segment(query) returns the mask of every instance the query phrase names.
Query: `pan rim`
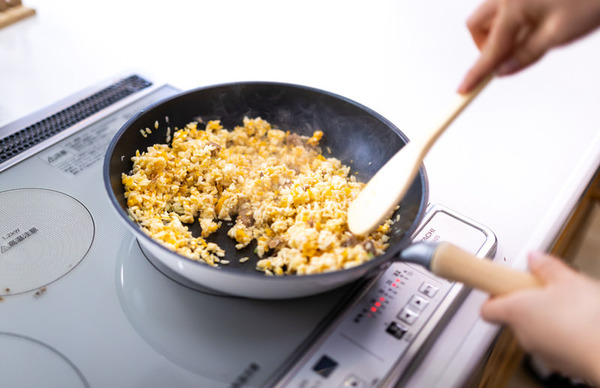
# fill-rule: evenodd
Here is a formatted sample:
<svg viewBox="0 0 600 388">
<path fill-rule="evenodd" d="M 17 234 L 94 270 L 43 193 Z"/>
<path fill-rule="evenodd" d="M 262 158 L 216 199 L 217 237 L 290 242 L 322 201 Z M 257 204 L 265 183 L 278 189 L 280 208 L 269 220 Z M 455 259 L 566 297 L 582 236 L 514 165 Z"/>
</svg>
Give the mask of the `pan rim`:
<svg viewBox="0 0 600 388">
<path fill-rule="evenodd" d="M 147 112 L 159 106 L 189 94 L 212 89 L 241 86 L 263 86 L 293 88 L 313 92 L 331 97 L 345 102 L 356 107 L 380 121 L 406 143 L 409 141 L 408 137 L 395 125 L 382 115 L 370 108 L 350 98 L 325 90 L 310 86 L 292 83 L 272 81 L 234 81 L 207 85 L 185 90 L 168 97 L 159 100 L 145 107 L 125 122 L 113 137 L 106 151 L 103 163 L 103 178 L 105 189 L 113 207 L 117 212 L 121 220 L 125 222 L 133 236 L 137 239 L 142 238 L 156 248 L 173 255 L 178 259 L 197 265 L 205 266 L 209 272 L 214 270 L 228 272 L 240 276 L 263 279 L 268 282 L 276 282 L 287 281 L 291 278 L 311 279 L 318 281 L 325 281 L 331 277 L 338 277 L 340 273 L 353 274 L 358 272 L 367 273 L 375 268 L 397 259 L 401 250 L 410 244 L 414 234 L 423 219 L 429 196 L 429 187 L 427 174 L 425 166 L 421 166 L 416 179 L 421 180 L 422 194 L 416 217 L 402 239 L 380 255 L 355 267 L 313 274 L 274 275 L 270 276 L 258 270 L 246 272 L 226 265 L 214 266 L 184 256 L 170 249 L 146 234 L 137 223 L 133 221 L 120 205 L 111 186 L 110 177 L 110 163 L 116 145 L 123 135 L 137 119 Z"/>
</svg>

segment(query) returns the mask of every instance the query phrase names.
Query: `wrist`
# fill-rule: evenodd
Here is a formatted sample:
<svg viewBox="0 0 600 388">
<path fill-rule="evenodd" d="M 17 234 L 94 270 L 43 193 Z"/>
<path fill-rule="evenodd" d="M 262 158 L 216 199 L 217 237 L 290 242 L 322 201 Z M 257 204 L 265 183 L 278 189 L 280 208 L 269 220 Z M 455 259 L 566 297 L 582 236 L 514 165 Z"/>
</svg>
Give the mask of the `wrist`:
<svg viewBox="0 0 600 388">
<path fill-rule="evenodd" d="M 591 366 L 589 372 L 589 379 L 590 379 L 589 383 L 593 386 L 600 386 L 600 362 L 596 356 L 596 360 L 591 361 Z"/>
<path fill-rule="evenodd" d="M 584 370 L 585 375 L 584 379 L 588 381 L 589 384 L 595 387 L 600 387 L 600 357 L 598 356 L 600 353 L 600 336 L 594 333 L 589 344 L 590 345 L 586 353 L 586 357 L 585 361 L 583 365 L 585 369 Z"/>
</svg>

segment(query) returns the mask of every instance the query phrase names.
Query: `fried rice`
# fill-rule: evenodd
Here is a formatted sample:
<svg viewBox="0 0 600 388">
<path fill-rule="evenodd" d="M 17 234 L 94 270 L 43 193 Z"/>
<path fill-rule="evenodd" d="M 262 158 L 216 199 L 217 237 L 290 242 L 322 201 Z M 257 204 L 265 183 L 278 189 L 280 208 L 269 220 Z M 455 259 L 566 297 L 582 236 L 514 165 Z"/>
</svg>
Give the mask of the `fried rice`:
<svg viewBox="0 0 600 388">
<path fill-rule="evenodd" d="M 212 234 L 224 225 L 234 223 L 227 232 L 238 250 L 255 243 L 256 269 L 269 275 L 312 274 L 345 269 L 359 265 L 383 253 L 387 247 L 391 219 L 367 236 L 355 236 L 349 231 L 347 223 L 347 208 L 363 186 L 337 158 L 323 156 L 319 144 L 324 133 L 316 130 L 310 138 L 272 127 L 266 120 L 245 118 L 242 125 L 230 130 L 224 129 L 219 121 L 210 121 L 201 130 L 199 122 L 192 122 L 174 131 L 171 144 L 155 144 L 132 158 L 133 168 L 130 173 L 122 175 L 129 215 L 152 238 L 181 255 L 213 266 L 227 265 L 226 252 L 216 244 L 209 241 Z M 194 237 L 188 225 L 199 222 L 201 234 Z M 249 260 L 245 256 L 240 262 Z"/>
</svg>

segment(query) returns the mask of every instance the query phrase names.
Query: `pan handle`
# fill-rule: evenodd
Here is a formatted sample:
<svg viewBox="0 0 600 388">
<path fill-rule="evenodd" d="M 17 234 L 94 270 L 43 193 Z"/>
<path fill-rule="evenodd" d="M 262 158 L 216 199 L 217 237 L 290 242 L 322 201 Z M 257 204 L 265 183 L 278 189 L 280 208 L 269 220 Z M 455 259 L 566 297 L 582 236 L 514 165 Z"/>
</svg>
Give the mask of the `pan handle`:
<svg viewBox="0 0 600 388">
<path fill-rule="evenodd" d="M 446 279 L 460 282 L 493 295 L 503 295 L 517 290 L 543 286 L 542 282 L 530 273 L 516 270 L 479 258 L 464 250 L 448 243 L 426 243 L 422 242 L 411 245 L 401 252 L 400 259 L 422 265 L 429 269 L 432 273 Z"/>
</svg>

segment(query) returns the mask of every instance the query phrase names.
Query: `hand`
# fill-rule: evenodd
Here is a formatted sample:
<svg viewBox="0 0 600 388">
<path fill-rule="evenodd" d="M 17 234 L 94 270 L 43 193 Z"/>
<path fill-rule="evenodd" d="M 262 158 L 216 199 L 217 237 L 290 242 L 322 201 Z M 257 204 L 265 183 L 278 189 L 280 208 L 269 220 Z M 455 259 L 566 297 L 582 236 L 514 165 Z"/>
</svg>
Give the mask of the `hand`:
<svg viewBox="0 0 600 388">
<path fill-rule="evenodd" d="M 540 358 L 549 368 L 575 378 L 582 378 L 592 383 L 600 384 L 600 282 L 576 272 L 558 259 L 542 253 L 531 253 L 528 258 L 531 272 L 546 284 L 542 288 L 519 291 L 505 296 L 491 298 L 482 305 L 481 313 L 484 319 L 492 322 L 506 324 L 512 328 L 519 342 L 525 351 Z"/>
<path fill-rule="evenodd" d="M 469 92 L 486 76 L 494 72 L 498 75 L 506 75 L 515 73 L 537 61 L 551 48 L 566 44 L 592 31 L 600 25 L 600 0 L 486 0 L 476 10 L 466 22 L 474 41 L 482 53 L 465 77 L 459 87 L 458 92 L 463 94 Z"/>
</svg>

